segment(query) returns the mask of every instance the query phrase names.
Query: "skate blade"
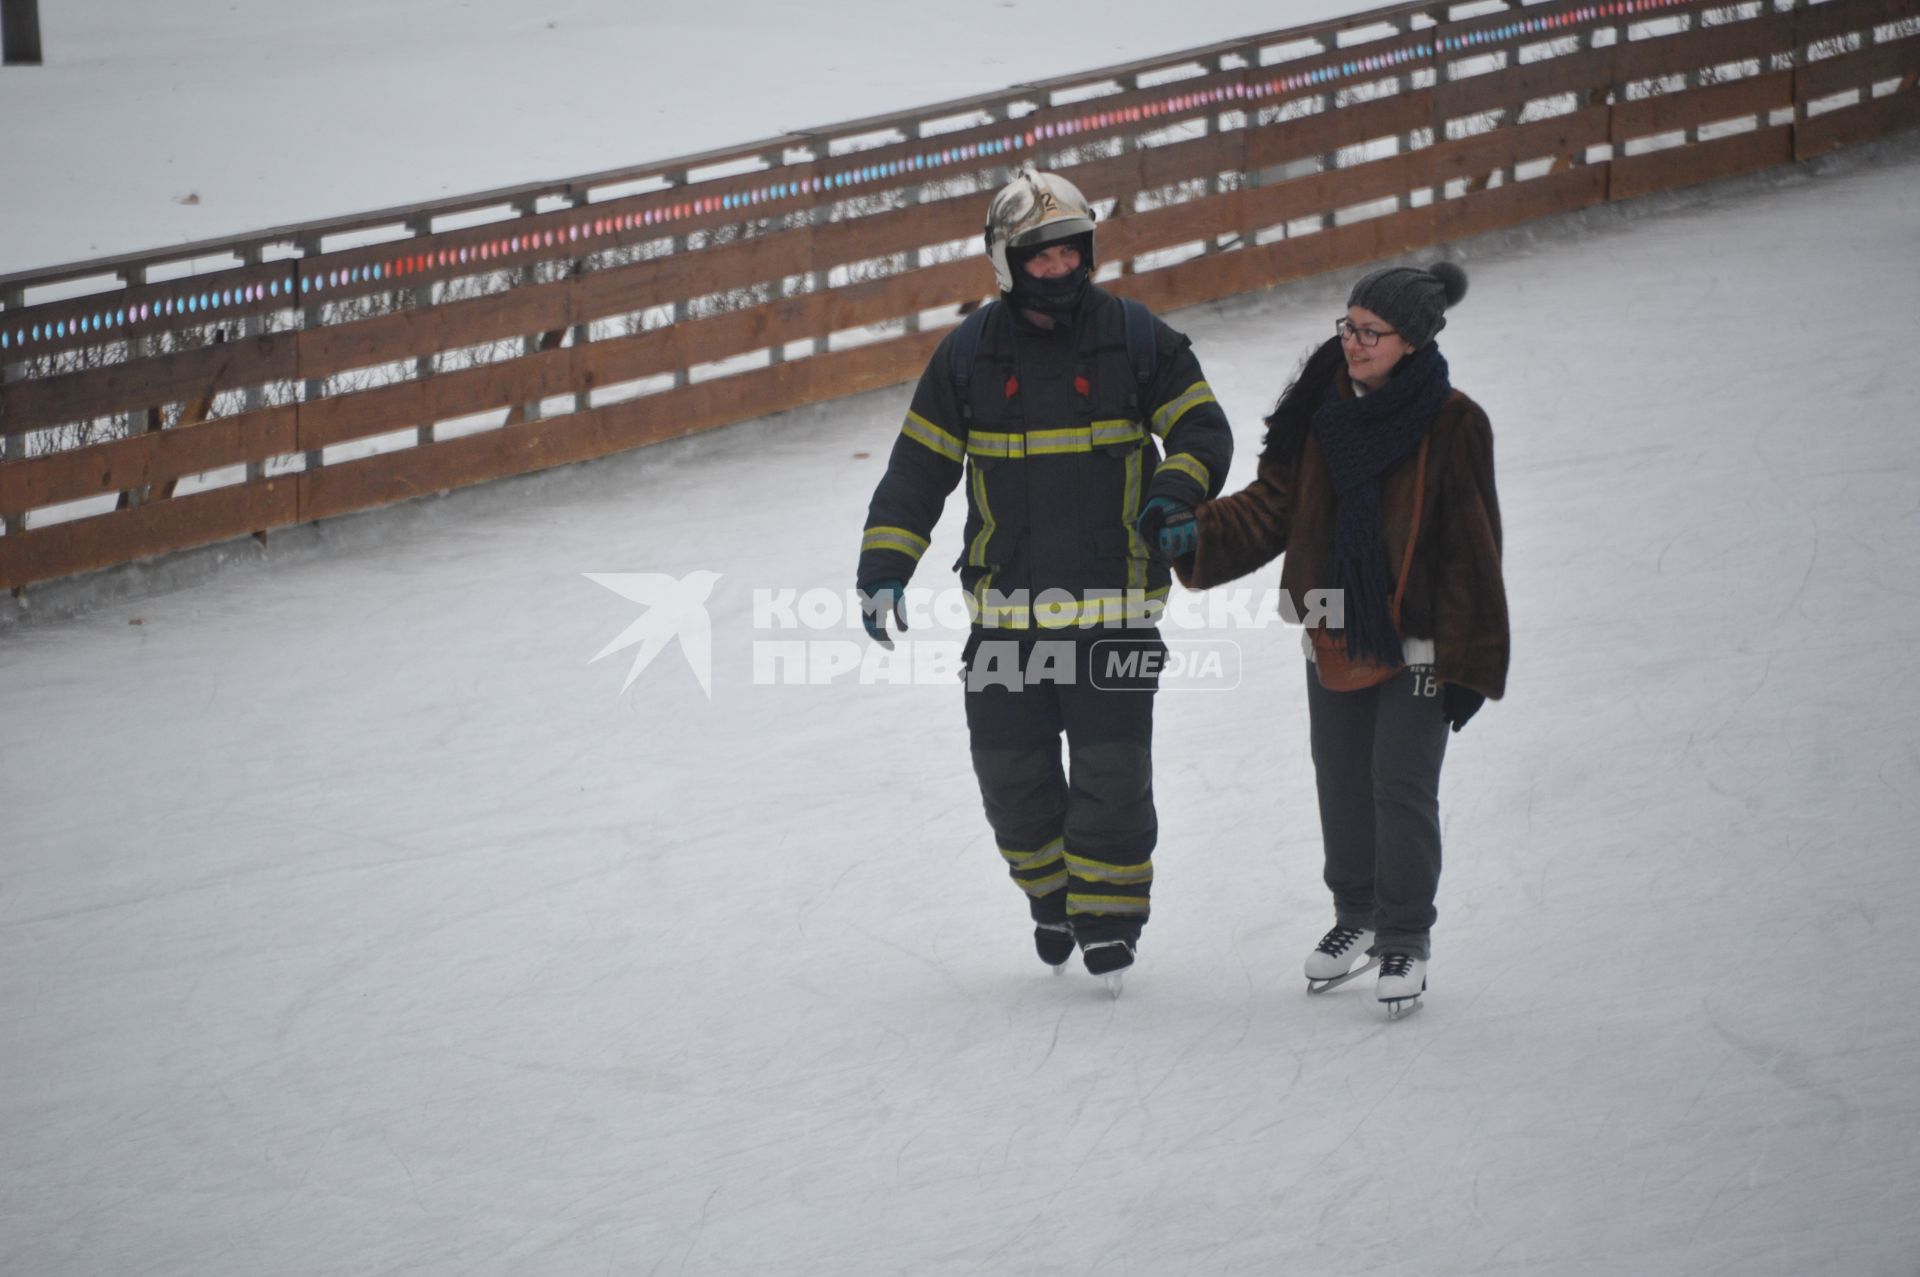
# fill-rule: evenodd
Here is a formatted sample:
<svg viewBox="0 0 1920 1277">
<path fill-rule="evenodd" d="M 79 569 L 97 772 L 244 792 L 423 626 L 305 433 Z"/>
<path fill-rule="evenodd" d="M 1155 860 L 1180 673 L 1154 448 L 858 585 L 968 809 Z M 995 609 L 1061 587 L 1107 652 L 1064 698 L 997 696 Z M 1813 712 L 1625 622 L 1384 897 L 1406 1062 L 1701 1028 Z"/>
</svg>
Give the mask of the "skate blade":
<svg viewBox="0 0 1920 1277">
<path fill-rule="evenodd" d="M 1104 975 L 1100 978 L 1110 998 L 1117 1000 L 1121 995 L 1123 988 L 1123 973 L 1116 971 Z"/>
<path fill-rule="evenodd" d="M 1386 1007 L 1389 1021 L 1396 1021 L 1410 1016 L 1419 1010 L 1424 1004 L 1423 995 L 1414 995 L 1409 998 L 1382 1000 Z"/>
<path fill-rule="evenodd" d="M 1372 958 L 1362 965 L 1343 975 L 1322 981 L 1308 980 L 1308 994 L 1320 994 L 1339 987 L 1375 969 L 1378 965 L 1378 958 Z"/>
</svg>

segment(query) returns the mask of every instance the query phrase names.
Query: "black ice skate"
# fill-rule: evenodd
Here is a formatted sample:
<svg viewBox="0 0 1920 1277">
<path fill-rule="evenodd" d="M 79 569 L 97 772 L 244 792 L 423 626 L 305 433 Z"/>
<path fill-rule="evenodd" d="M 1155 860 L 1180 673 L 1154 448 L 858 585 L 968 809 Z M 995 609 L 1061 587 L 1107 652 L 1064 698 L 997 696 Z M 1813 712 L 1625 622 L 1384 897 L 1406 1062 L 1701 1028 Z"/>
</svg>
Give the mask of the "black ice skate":
<svg viewBox="0 0 1920 1277">
<path fill-rule="evenodd" d="M 1034 944 L 1039 957 L 1059 975 L 1075 950 L 1075 940 L 1069 924 L 1065 922 L 1036 922 L 1034 929 Z"/>
<path fill-rule="evenodd" d="M 1102 978 L 1111 996 L 1119 997 L 1123 973 L 1134 962 L 1135 950 L 1133 942 L 1122 939 L 1092 941 L 1083 947 L 1083 960 L 1089 973 Z"/>
</svg>

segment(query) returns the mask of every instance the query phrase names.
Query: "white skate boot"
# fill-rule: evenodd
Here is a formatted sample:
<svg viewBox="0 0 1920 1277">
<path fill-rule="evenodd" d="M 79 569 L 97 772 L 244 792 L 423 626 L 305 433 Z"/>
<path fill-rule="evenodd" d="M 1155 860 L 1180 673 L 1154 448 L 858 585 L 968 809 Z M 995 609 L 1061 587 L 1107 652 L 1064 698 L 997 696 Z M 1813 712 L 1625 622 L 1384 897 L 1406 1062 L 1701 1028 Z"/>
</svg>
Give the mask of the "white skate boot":
<svg viewBox="0 0 1920 1277">
<path fill-rule="evenodd" d="M 1306 960 L 1305 972 L 1310 992 L 1317 993 L 1333 988 L 1373 968 L 1375 962 L 1369 953 L 1375 938 L 1374 931 L 1336 926 L 1322 938 Z"/>
<path fill-rule="evenodd" d="M 1380 972 L 1377 983 L 1377 999 L 1387 1006 L 1390 1018 L 1397 1018 L 1417 1009 L 1426 987 L 1426 960 L 1398 953 L 1386 955 L 1380 962 Z"/>
</svg>

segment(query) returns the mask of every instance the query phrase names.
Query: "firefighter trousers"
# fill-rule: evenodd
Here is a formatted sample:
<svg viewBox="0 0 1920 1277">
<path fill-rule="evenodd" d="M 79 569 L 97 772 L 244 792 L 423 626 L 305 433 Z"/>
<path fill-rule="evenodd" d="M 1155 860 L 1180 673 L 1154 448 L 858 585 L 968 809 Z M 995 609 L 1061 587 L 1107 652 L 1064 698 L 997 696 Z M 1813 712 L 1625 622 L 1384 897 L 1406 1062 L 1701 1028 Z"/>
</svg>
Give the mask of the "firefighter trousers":
<svg viewBox="0 0 1920 1277">
<path fill-rule="evenodd" d="M 1152 628 L 1035 635 L 976 630 L 965 649 L 966 709 L 972 759 L 987 818 L 1014 881 L 1027 896 L 1032 917 L 1041 922 L 1070 921 L 1078 940 L 1136 939 L 1148 916 L 1157 828 L 1151 769 L 1152 706 L 1166 647 Z M 1068 757 L 1063 768 L 1061 745 L 1063 733 Z"/>
</svg>

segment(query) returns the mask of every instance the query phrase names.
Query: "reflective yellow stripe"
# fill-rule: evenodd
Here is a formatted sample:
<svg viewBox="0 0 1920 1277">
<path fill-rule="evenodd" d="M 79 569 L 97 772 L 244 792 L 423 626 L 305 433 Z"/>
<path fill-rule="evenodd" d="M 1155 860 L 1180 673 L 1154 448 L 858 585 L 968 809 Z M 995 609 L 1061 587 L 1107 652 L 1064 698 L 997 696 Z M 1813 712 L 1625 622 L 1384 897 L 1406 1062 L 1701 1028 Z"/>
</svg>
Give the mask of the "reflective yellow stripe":
<svg viewBox="0 0 1920 1277">
<path fill-rule="evenodd" d="M 1000 853 L 1015 870 L 1027 870 L 1045 867 L 1061 859 L 1064 843 L 1063 837 L 1057 837 L 1037 850 L 1021 851 L 999 848 Z"/>
<path fill-rule="evenodd" d="M 965 447 L 960 439 L 916 413 L 910 411 L 902 428 L 903 435 L 927 447 L 942 456 L 957 462 L 963 460 Z"/>
<path fill-rule="evenodd" d="M 1131 886 L 1150 882 L 1153 876 L 1153 867 L 1150 859 L 1137 865 L 1117 865 L 1091 860 L 1068 852 L 1065 857 L 1068 870 L 1073 876 L 1085 881 L 1098 882 L 1121 886 Z"/>
<path fill-rule="evenodd" d="M 1125 420 L 1098 421 L 1087 427 L 1029 430 L 1022 434 L 976 431 L 969 434 L 965 449 L 973 455 L 994 458 L 1019 458 L 1048 455 L 1066 455 L 1090 453 L 1096 448 L 1143 439 L 1146 435 L 1138 423 Z"/>
<path fill-rule="evenodd" d="M 1210 470 L 1190 454 L 1184 453 L 1170 454 L 1162 464 L 1160 469 L 1186 475 L 1198 483 L 1203 493 L 1210 490 Z"/>
<path fill-rule="evenodd" d="M 908 555 L 916 561 L 922 556 L 929 546 L 929 540 L 909 530 L 895 527 L 878 526 L 866 529 L 861 544 L 862 553 L 872 550 L 894 550 Z"/>
<path fill-rule="evenodd" d="M 1203 404 L 1218 402 L 1207 383 L 1201 380 L 1153 413 L 1152 428 L 1154 434 L 1165 437 L 1188 411 Z"/>
<path fill-rule="evenodd" d="M 1015 882 L 1029 895 L 1038 898 L 1049 895 L 1060 890 L 1068 885 L 1068 874 L 1063 870 L 1044 879 L 1030 881 L 1016 878 Z"/>
<path fill-rule="evenodd" d="M 1150 910 L 1150 901 L 1143 897 L 1097 896 L 1078 893 L 1070 891 L 1068 899 L 1068 915 L 1094 914 L 1111 915 L 1147 915 Z"/>
<path fill-rule="evenodd" d="M 967 561 L 968 565 L 980 567 L 987 566 L 985 555 L 997 525 L 988 502 L 984 472 L 977 464 L 971 467 L 971 489 L 975 507 L 981 518 L 981 527 L 969 547 Z M 991 574 L 981 580 L 980 587 L 984 589 Z"/>
<path fill-rule="evenodd" d="M 1129 590 L 1145 589 L 1148 548 L 1133 524 L 1140 506 L 1143 464 L 1140 450 L 1133 450 L 1126 459 L 1122 511 L 1124 528 L 1128 547 L 1127 570 L 1127 586 Z"/>
</svg>

